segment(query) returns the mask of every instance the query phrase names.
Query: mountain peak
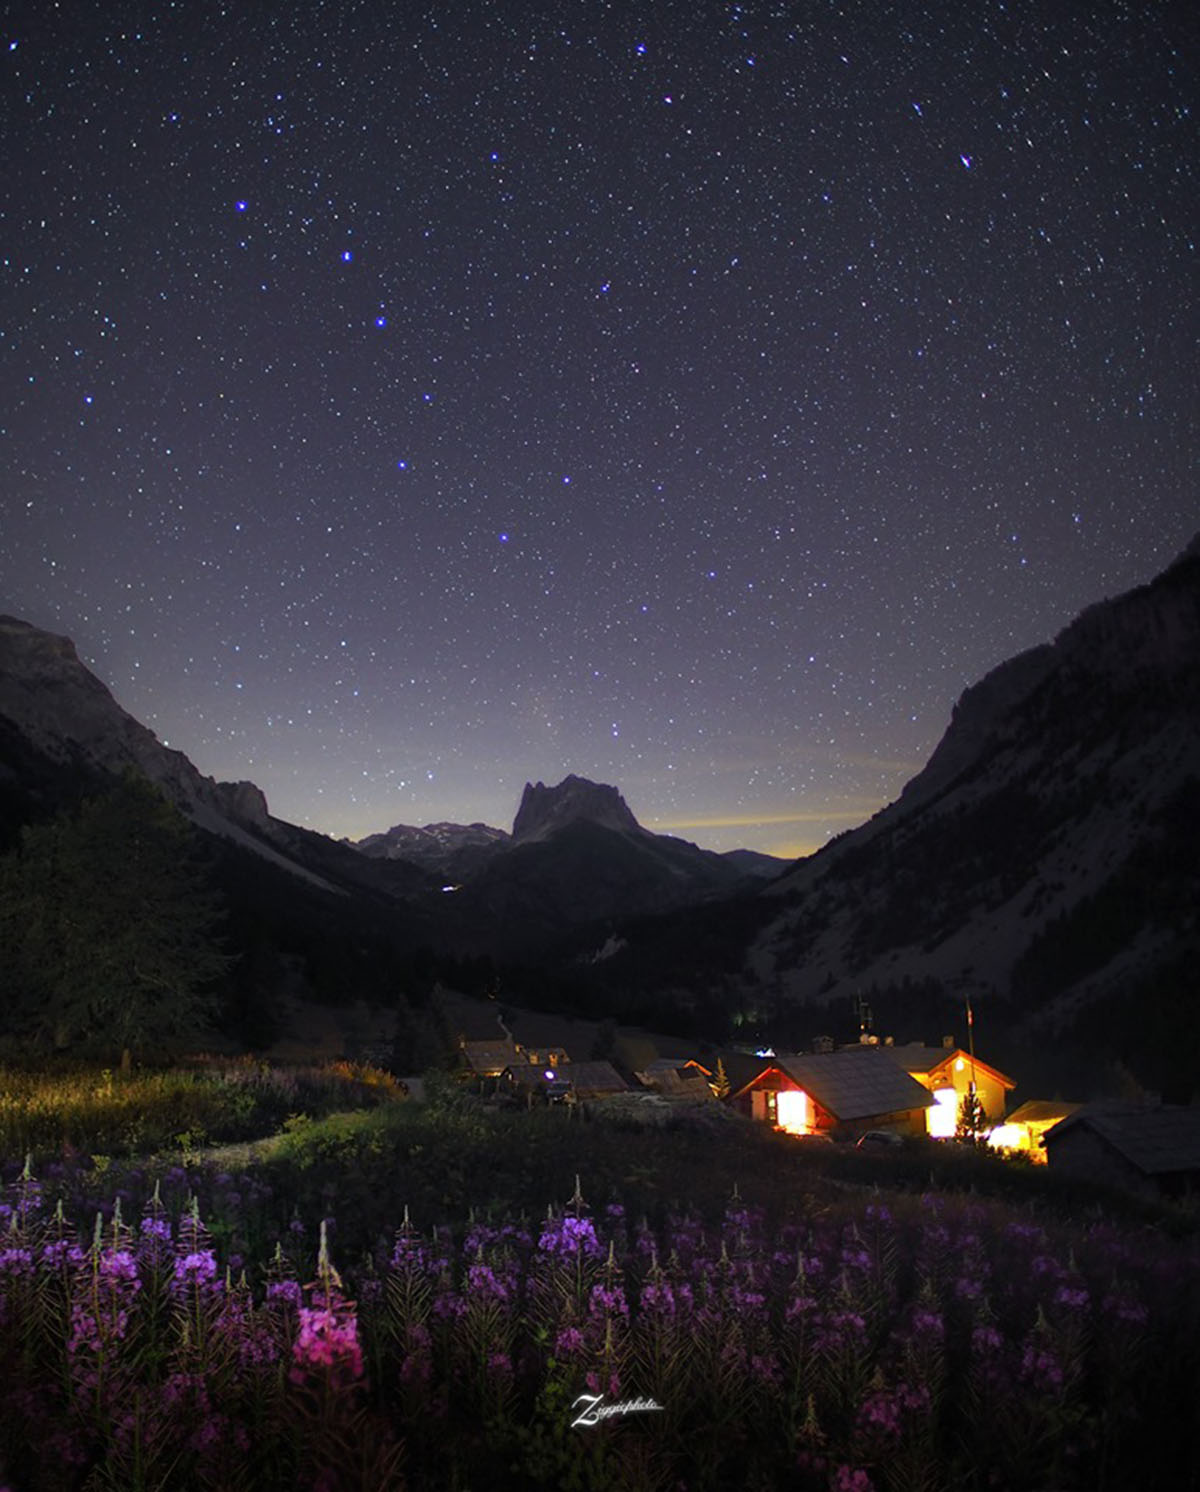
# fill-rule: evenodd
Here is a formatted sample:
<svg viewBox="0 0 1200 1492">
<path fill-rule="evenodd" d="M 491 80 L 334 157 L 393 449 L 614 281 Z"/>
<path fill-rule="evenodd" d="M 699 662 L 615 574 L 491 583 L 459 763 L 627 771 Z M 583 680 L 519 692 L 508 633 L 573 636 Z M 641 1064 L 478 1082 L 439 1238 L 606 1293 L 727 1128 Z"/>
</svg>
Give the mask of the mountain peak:
<svg viewBox="0 0 1200 1492">
<path fill-rule="evenodd" d="M 513 840 L 523 842 L 544 839 L 570 823 L 582 820 L 624 833 L 641 833 L 641 827 L 616 787 L 598 784 L 572 774 L 555 786 L 527 783 L 513 825 Z"/>
</svg>

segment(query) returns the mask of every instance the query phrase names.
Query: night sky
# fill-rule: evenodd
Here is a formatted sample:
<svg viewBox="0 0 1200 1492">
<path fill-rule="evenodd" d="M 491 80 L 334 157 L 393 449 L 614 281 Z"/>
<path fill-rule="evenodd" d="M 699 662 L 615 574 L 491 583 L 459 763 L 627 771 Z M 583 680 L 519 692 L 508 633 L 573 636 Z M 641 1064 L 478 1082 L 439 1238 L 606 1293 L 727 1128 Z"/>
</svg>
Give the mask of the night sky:
<svg viewBox="0 0 1200 1492">
<path fill-rule="evenodd" d="M 342 836 L 443 819 L 510 825 L 524 781 L 578 774 L 618 785 L 642 823 L 710 845 L 797 853 L 868 817 L 925 762 L 961 690 L 1012 653 L 1050 638 L 1086 605 L 1151 578 L 1200 528 L 1196 475 L 1197 32 L 1186 5 L 1133 4 L 519 3 L 38 3 L 4 11 L 0 194 L 0 609 L 69 636 L 123 706 L 212 776 L 257 781 L 276 815 Z"/>
</svg>

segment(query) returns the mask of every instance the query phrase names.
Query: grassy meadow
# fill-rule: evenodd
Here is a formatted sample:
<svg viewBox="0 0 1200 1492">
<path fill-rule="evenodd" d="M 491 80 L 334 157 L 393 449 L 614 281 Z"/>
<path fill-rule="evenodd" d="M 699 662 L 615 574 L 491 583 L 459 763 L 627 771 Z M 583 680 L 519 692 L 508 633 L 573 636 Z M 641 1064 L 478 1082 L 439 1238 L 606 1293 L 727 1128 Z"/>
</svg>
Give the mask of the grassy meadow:
<svg viewBox="0 0 1200 1492">
<path fill-rule="evenodd" d="M 78 1067 L 40 1073 L 0 1068 L 0 1489 L 61 1489 L 516 1489 L 833 1489 L 837 1492 L 1195 1486 L 1200 1480 L 1191 1427 L 1200 1393 L 1200 1248 L 1192 1215 L 1063 1187 L 1047 1174 L 958 1147 L 917 1146 L 887 1156 L 791 1141 L 709 1107 L 657 1127 L 560 1110 L 494 1110 L 434 1073 L 418 1105 L 387 1075 L 345 1063 L 290 1067 L 219 1059 L 134 1075 Z"/>
</svg>

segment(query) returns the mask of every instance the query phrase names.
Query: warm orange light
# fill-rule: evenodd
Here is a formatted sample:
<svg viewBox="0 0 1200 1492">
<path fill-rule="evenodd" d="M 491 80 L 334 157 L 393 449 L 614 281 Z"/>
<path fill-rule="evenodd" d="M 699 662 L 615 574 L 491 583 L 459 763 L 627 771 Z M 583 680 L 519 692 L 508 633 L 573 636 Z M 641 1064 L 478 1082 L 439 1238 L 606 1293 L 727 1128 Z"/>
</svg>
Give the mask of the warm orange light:
<svg viewBox="0 0 1200 1492">
<path fill-rule="evenodd" d="M 992 1129 L 987 1137 L 988 1145 L 998 1149 L 1020 1149 L 1025 1147 L 1025 1137 L 1021 1126 L 1010 1124 L 1001 1124 Z"/>
<path fill-rule="evenodd" d="M 788 1133 L 797 1134 L 807 1134 L 812 1132 L 811 1114 L 808 1095 L 801 1090 L 782 1090 L 777 1093 L 776 1112 L 778 1127 Z"/>
</svg>

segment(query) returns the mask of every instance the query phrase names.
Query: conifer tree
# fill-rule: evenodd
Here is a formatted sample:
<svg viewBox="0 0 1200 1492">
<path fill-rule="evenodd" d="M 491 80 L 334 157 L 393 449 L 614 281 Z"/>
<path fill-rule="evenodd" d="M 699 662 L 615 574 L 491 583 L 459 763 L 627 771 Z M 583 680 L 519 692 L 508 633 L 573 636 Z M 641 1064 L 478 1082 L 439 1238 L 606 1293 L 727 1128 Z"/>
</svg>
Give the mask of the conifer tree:
<svg viewBox="0 0 1200 1492">
<path fill-rule="evenodd" d="M 215 939 L 220 910 L 197 858 L 194 831 L 178 811 L 145 779 L 129 774 L 109 792 L 48 823 L 25 828 L 16 851 L 0 860 L 0 943 L 7 952 L 1 992 L 7 1007 L 5 1023 L 38 1045 L 125 1054 L 145 1052 L 174 1033 L 194 1029 L 214 1011 L 214 984 L 229 963 Z"/>
</svg>

